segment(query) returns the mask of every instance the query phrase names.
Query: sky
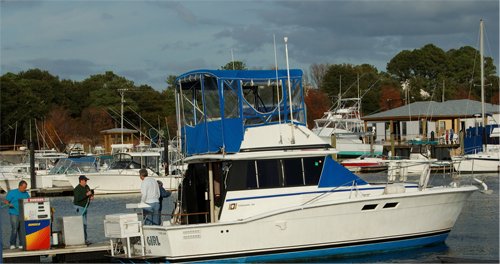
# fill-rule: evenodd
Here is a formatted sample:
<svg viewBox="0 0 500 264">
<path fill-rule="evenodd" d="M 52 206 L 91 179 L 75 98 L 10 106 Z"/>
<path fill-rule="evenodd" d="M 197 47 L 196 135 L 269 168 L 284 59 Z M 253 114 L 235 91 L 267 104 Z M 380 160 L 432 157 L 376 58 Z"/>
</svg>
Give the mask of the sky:
<svg viewBox="0 0 500 264">
<path fill-rule="evenodd" d="M 431 43 L 446 51 L 468 45 L 479 49 L 479 19 L 485 20 L 485 55 L 493 58 L 499 72 L 499 0 L 387 0 L 259 1 L 236 0 L 232 1 L 144 1 L 104 0 L 98 1 L 58 0 L 46 1 L 0 0 L 0 74 L 24 71 L 33 68 L 46 70 L 62 79 L 80 81 L 93 75 L 111 71 L 132 81 L 137 85 L 149 85 L 159 91 L 166 89 L 166 76 L 179 74 L 196 69 L 217 69 L 234 59 L 242 61 L 251 69 L 268 69 L 275 66 L 273 36 L 276 40 L 278 68 L 286 68 L 284 36 L 288 37 L 289 64 L 291 68 L 301 68 L 307 73 L 311 64 L 371 64 L 381 71 L 386 71 L 386 66 L 390 59 L 403 50 L 417 49 Z"/>
</svg>

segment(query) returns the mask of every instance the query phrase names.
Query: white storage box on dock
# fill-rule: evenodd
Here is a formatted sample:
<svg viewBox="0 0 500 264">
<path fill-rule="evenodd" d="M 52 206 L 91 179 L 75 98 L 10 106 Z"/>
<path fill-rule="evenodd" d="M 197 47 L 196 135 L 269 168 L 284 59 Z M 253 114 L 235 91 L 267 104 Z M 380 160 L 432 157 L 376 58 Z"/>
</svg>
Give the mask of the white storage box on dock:
<svg viewBox="0 0 500 264">
<path fill-rule="evenodd" d="M 105 236 L 108 238 L 123 238 L 137 236 L 141 236 L 140 227 L 141 223 L 138 219 L 138 214 L 112 214 L 107 216 L 106 214 L 104 222 Z"/>
<path fill-rule="evenodd" d="M 83 224 L 83 219 L 81 215 L 79 216 L 65 216 L 60 218 L 63 237 L 62 242 L 67 246 L 80 245 L 84 245 L 85 243 Z"/>
</svg>

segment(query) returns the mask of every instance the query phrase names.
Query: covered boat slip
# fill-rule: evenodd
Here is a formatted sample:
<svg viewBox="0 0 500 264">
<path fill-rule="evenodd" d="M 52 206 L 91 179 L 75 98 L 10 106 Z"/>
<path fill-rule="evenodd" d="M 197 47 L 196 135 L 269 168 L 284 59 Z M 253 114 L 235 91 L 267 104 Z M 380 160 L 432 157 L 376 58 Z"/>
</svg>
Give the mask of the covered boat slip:
<svg viewBox="0 0 500 264">
<path fill-rule="evenodd" d="M 182 151 L 188 155 L 223 152 L 228 153 L 235 153 L 240 151 L 241 143 L 244 137 L 245 129 L 252 127 L 283 123 L 293 123 L 300 126 L 305 126 L 305 106 L 303 98 L 302 77 L 302 70 L 292 69 L 288 75 L 286 70 L 232 70 L 199 70 L 186 73 L 176 78 L 176 95 L 177 119 L 178 125 L 181 129 Z"/>
</svg>

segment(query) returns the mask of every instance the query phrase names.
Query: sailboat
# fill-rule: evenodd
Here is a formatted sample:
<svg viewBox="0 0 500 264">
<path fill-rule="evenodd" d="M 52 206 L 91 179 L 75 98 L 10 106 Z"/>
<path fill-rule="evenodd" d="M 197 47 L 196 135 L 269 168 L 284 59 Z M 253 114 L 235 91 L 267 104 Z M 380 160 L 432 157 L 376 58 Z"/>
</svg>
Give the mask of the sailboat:
<svg viewBox="0 0 500 264">
<path fill-rule="evenodd" d="M 464 157 L 453 158 L 455 171 L 463 173 L 473 173 L 478 172 L 483 173 L 500 171 L 500 148 L 488 148 L 487 142 L 483 142 L 483 150 L 475 153 L 462 155 Z M 484 86 L 484 54 L 483 33 L 484 23 L 481 18 L 480 25 L 480 47 L 481 77 L 480 75 L 481 83 L 481 100 L 482 108 L 481 115 L 483 122 L 483 128 L 487 127 L 488 123 L 488 119 L 485 113 Z M 496 136 L 497 136 L 497 133 L 490 133 Z M 482 132 L 485 133 L 484 128 Z M 483 135 L 483 141 L 485 138 Z"/>
<path fill-rule="evenodd" d="M 141 242 L 128 247 L 126 253 L 116 251 L 111 241 L 113 258 L 130 260 L 135 259 L 174 262 L 211 261 L 249 262 L 280 261 L 289 259 L 383 251 L 441 243 L 446 239 L 468 198 L 478 187 L 457 182 L 442 186 L 428 186 L 430 173 L 422 174 L 419 183 L 388 182 L 381 184 L 371 184 L 346 169 L 331 157 L 338 152 L 307 128 L 302 85 L 302 71 L 298 69 L 274 70 L 195 70 L 180 75 L 176 81 L 176 106 L 183 151 L 188 168 L 178 193 L 178 200 L 172 219 L 159 226 L 142 225 L 138 230 Z M 111 219 L 122 219 L 126 216 L 107 215 L 105 223 L 105 232 L 112 241 L 116 238 L 118 222 L 111 222 Z"/>
</svg>

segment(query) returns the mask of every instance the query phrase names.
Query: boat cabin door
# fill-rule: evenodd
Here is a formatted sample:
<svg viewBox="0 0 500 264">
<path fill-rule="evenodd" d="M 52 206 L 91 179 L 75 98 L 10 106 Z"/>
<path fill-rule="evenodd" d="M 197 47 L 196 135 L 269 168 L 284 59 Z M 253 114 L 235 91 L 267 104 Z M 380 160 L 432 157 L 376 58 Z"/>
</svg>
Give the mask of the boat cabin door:
<svg viewBox="0 0 500 264">
<path fill-rule="evenodd" d="M 206 162 L 208 163 L 189 164 L 185 177 L 183 181 L 181 198 L 182 202 L 182 206 L 183 224 L 208 223 L 213 223 L 218 221 L 223 200 L 223 185 L 221 184 L 222 174 L 221 162 Z"/>
</svg>

